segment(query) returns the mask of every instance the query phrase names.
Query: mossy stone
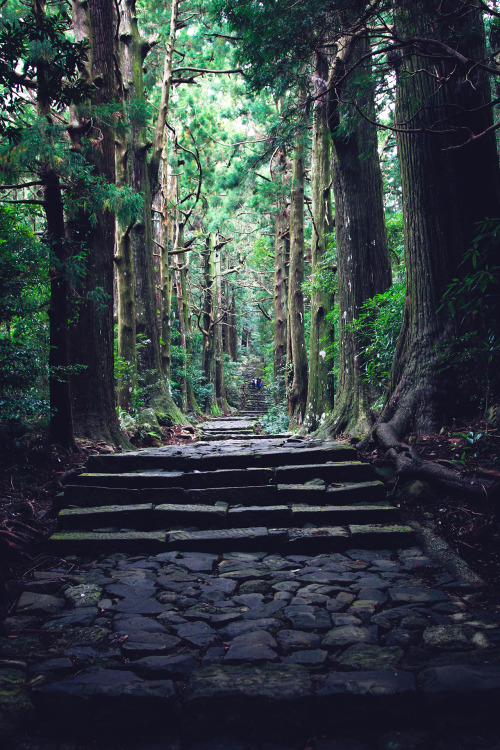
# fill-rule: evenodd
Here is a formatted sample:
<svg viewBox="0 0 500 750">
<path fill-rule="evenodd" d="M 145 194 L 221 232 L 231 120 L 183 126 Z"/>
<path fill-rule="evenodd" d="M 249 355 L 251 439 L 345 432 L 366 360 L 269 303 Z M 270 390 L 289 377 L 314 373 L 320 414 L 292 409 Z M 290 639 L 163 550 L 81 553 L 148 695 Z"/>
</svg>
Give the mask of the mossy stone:
<svg viewBox="0 0 500 750">
<path fill-rule="evenodd" d="M 26 673 L 22 670 L 11 668 L 0 668 L 0 736 L 5 738 L 10 736 L 21 727 L 25 727 L 33 721 L 35 716 L 35 711 L 27 690 L 24 684 Z"/>
</svg>

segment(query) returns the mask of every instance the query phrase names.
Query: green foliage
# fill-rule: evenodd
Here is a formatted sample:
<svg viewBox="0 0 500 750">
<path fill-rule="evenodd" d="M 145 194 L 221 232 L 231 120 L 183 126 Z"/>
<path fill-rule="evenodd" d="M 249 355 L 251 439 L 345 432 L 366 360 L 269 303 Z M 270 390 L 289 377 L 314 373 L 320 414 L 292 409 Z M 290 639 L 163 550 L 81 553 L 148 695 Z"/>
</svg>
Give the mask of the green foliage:
<svg viewBox="0 0 500 750">
<path fill-rule="evenodd" d="M 402 213 L 396 213 L 389 216 L 386 220 L 386 226 L 388 245 L 391 256 L 391 260 L 393 267 L 396 263 L 397 267 L 404 257 L 404 235 L 403 218 Z"/>
<path fill-rule="evenodd" d="M 268 411 L 265 416 L 261 419 L 260 424 L 263 432 L 268 434 L 284 432 L 288 430 L 289 420 L 288 414 L 285 407 L 282 405 L 273 405 Z"/>
<path fill-rule="evenodd" d="M 363 343 L 363 358 L 364 380 L 375 390 L 384 389 L 390 376 L 395 348 L 401 326 L 405 301 L 405 283 L 401 277 L 396 277 L 391 287 L 385 292 L 369 299 L 364 303 L 360 316 L 349 324 L 351 330 L 355 332 Z"/>
<path fill-rule="evenodd" d="M 151 104 L 142 98 L 127 100 L 127 121 L 138 127 L 146 127 L 152 116 L 152 109 Z"/>
<path fill-rule="evenodd" d="M 465 466 L 472 460 L 481 458 L 485 453 L 489 453 L 489 462 L 496 462 L 496 456 L 492 456 L 490 452 L 491 447 L 488 443 L 488 433 L 468 431 L 466 432 L 453 433 L 453 437 L 460 439 L 456 446 L 461 451 L 459 459 L 461 464 Z"/>
<path fill-rule="evenodd" d="M 487 412 L 491 402 L 497 402 L 500 397 L 500 265 L 499 261 L 500 231 L 500 218 L 488 219 L 477 224 L 477 234 L 461 264 L 464 273 L 462 277 L 453 279 L 443 296 L 441 308 L 447 307 L 456 325 L 456 335 L 447 339 L 440 348 L 441 371 L 457 378 L 461 394 L 474 406 Z"/>
<path fill-rule="evenodd" d="M 47 253 L 42 244 L 38 242 L 31 231 L 18 223 L 15 210 L 0 206 L 0 412 L 3 419 L 19 419 L 48 413 L 47 392 L 47 333 L 48 325 L 46 307 L 48 291 L 47 284 Z"/>
<path fill-rule="evenodd" d="M 303 290 L 305 294 L 309 296 L 315 291 L 325 291 L 335 295 L 337 291 L 337 276 L 336 272 L 337 252 L 335 232 L 326 236 L 327 249 L 315 270 L 303 284 Z"/>
</svg>

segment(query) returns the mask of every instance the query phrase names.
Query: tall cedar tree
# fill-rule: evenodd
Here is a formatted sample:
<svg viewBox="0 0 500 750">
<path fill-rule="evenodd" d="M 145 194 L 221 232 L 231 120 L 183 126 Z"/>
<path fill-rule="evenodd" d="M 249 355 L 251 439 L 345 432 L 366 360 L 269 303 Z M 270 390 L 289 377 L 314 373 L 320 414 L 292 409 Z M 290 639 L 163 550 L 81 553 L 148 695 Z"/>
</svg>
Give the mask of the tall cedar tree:
<svg viewBox="0 0 500 750">
<path fill-rule="evenodd" d="M 287 391 L 287 405 L 291 428 L 301 426 L 305 415 L 308 377 L 308 366 L 305 337 L 304 302 L 302 286 L 304 279 L 304 192 L 305 170 L 305 134 L 299 130 L 295 138 L 293 160 L 290 215 L 290 253 L 288 299 L 289 331 L 293 377 L 291 385 Z M 301 104 L 305 98 L 301 93 L 298 100 Z"/>
<path fill-rule="evenodd" d="M 337 252 L 339 316 L 339 372 L 333 413 L 320 428 L 320 433 L 365 432 L 372 424 L 368 390 L 363 378 L 363 341 L 348 325 L 359 316 L 364 301 L 386 290 L 392 283 L 384 216 L 381 173 L 377 147 L 377 133 L 375 125 L 367 118 L 373 119 L 375 86 L 372 79 L 369 58 L 371 46 L 368 34 L 362 31 L 358 34 L 346 35 L 339 40 L 338 52 L 330 72 L 329 83 L 329 126 L 332 134 L 333 174 Z"/>
<path fill-rule="evenodd" d="M 72 363 L 85 366 L 71 379 L 76 434 L 122 444 L 126 441 L 119 427 L 115 408 L 113 320 L 113 261 L 115 234 L 115 217 L 109 210 L 99 210 L 93 218 L 82 210 L 78 219 L 82 239 L 88 249 L 86 274 L 83 284 L 83 290 L 86 296 L 80 304 L 77 318 L 73 325 L 71 336 Z M 116 92 L 115 65 L 112 40 L 116 30 L 113 0 L 90 0 L 86 5 L 74 0 L 73 9 L 75 38 L 89 40 L 89 78 L 94 87 L 93 107 L 104 107 L 112 102 Z M 115 158 L 114 133 L 105 117 L 100 117 L 90 125 L 90 134 L 86 154 L 96 173 L 111 185 L 115 183 Z"/>
<path fill-rule="evenodd" d="M 451 281 L 468 271 L 460 264 L 477 231 L 476 225 L 482 218 L 500 215 L 500 190 L 498 160 L 493 132 L 485 132 L 492 124 L 491 101 L 488 74 L 476 61 L 485 58 L 484 28 L 480 9 L 474 3 L 453 0 L 437 5 L 429 0 L 396 0 L 394 16 L 396 36 L 408 42 L 402 53 L 393 57 L 397 75 L 397 101 L 396 116 L 397 142 L 402 178 L 407 286 L 404 319 L 395 354 L 391 378 L 390 397 L 375 433 L 386 449 L 395 447 L 410 427 L 418 433 L 437 431 L 458 406 L 457 385 L 449 375 L 444 376 L 439 365 L 439 350 L 442 342 L 455 334 L 454 323 L 448 308 L 442 305 L 443 294 Z M 398 464 L 413 460 L 399 449 L 396 457 Z"/>
<path fill-rule="evenodd" d="M 43 207 L 45 214 L 47 240 L 51 257 L 50 269 L 49 342 L 49 387 L 50 415 L 49 433 L 51 441 L 58 443 L 65 447 L 76 449 L 74 434 L 69 368 L 70 364 L 69 351 L 69 284 L 67 270 L 68 252 L 60 172 L 48 161 L 40 166 L 39 175 L 42 183 Z M 51 109 L 52 101 L 48 80 L 50 73 L 44 60 L 40 59 L 37 64 L 36 79 L 37 114 L 49 123 L 53 122 Z M 44 36 L 44 28 L 47 24 L 45 3 L 40 0 L 34 0 L 33 7 L 34 19 L 41 40 Z"/>
<path fill-rule="evenodd" d="M 334 325 L 328 316 L 334 305 L 334 296 L 332 288 L 326 288 L 319 277 L 324 267 L 326 257 L 328 237 L 333 231 L 333 221 L 331 199 L 331 189 L 330 136 L 328 128 L 326 91 L 328 76 L 328 58 L 322 50 L 315 53 L 315 71 L 313 75 L 313 84 L 316 98 L 313 111 L 312 153 L 311 162 L 312 232 L 311 250 L 313 290 L 311 296 L 311 317 L 308 390 L 306 415 L 304 421 L 304 429 L 310 431 L 315 430 L 332 410 L 334 405 L 334 382 L 331 359 L 329 355 L 334 342 Z"/>
</svg>

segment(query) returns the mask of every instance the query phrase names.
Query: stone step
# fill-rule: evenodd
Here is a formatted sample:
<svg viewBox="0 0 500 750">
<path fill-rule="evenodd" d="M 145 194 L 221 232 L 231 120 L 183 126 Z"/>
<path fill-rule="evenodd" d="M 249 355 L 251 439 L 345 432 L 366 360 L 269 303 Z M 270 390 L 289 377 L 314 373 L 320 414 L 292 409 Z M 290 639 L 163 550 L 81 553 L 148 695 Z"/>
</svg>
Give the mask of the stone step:
<svg viewBox="0 0 500 750">
<path fill-rule="evenodd" d="M 219 502 L 212 505 L 192 504 L 158 504 L 120 505 L 68 508 L 61 511 L 58 518 L 58 525 L 61 530 L 97 530 L 102 527 L 110 528 L 148 530 L 186 528 L 242 528 L 258 526 L 275 527 L 294 527 L 306 524 L 314 524 L 319 526 L 351 524 L 392 523 L 399 521 L 399 513 L 396 508 L 386 503 L 377 503 L 341 506 L 276 505 L 258 506 L 229 506 L 225 503 Z"/>
<path fill-rule="evenodd" d="M 48 550 L 50 554 L 59 555 L 72 554 L 84 557 L 102 553 L 124 552 L 157 554 L 166 551 L 190 551 L 218 553 L 233 551 L 281 552 L 285 554 L 311 554 L 340 552 L 350 548 L 381 549 L 404 548 L 415 544 L 415 532 L 409 527 L 397 524 L 349 524 L 344 526 L 331 526 L 311 528 L 281 528 L 249 527 L 195 531 L 116 531 L 61 531 L 54 534 L 48 539 Z"/>
<path fill-rule="evenodd" d="M 273 434 L 259 434 L 258 436 L 254 434 L 249 434 L 245 432 L 240 432 L 232 431 L 230 432 L 222 432 L 200 433 L 200 439 L 205 440 L 209 439 L 210 441 L 219 440 L 247 440 L 250 438 L 266 441 L 267 440 L 273 440 L 280 436 Z M 280 437 L 286 437 L 284 434 Z"/>
<path fill-rule="evenodd" d="M 79 485 L 67 485 L 64 494 L 58 495 L 55 504 L 56 510 L 66 506 L 132 505 L 173 503 L 186 504 L 213 504 L 223 502 L 233 505 L 265 505 L 299 503 L 311 503 L 315 505 L 350 505 L 362 502 L 379 502 L 385 500 L 385 489 L 383 484 L 377 480 L 372 482 L 356 483 L 330 487 L 310 485 L 278 485 L 270 484 L 253 486 L 201 488 L 187 490 L 181 487 L 134 489 L 119 487 L 107 487 Z"/>
<path fill-rule="evenodd" d="M 187 473 L 179 471 L 145 471 L 114 473 L 82 473 L 75 479 L 80 485 L 104 487 L 141 488 L 175 488 L 182 487 L 190 489 L 225 486 L 239 486 L 267 484 L 272 483 L 274 479 L 273 468 L 250 468 L 246 469 L 224 469 L 217 471 L 194 471 Z"/>
<path fill-rule="evenodd" d="M 277 447 L 266 449 L 264 453 L 259 450 L 259 438 L 248 437 L 255 441 L 249 449 L 233 450 L 226 452 L 203 453 L 194 446 L 187 450 L 175 453 L 170 451 L 154 450 L 135 451 L 105 455 L 90 456 L 87 463 L 88 473 L 110 473 L 166 469 L 172 471 L 215 470 L 232 468 L 261 467 L 295 466 L 306 464 L 323 464 L 327 462 L 337 462 L 356 461 L 357 456 L 354 447 L 344 443 L 333 443 L 327 446 L 319 446 L 307 447 L 307 443 L 298 443 L 291 447 Z"/>
<path fill-rule="evenodd" d="M 337 463 L 269 468 L 224 469 L 216 471 L 198 471 L 186 472 L 164 471 L 149 471 L 114 473 L 109 474 L 99 473 L 82 473 L 76 479 L 77 484 L 89 486 L 136 488 L 183 487 L 189 489 L 198 489 L 229 486 L 252 486 L 272 484 L 296 484 L 319 480 L 329 483 L 339 483 L 360 481 L 364 482 L 373 479 L 373 471 L 371 465 L 358 462 L 341 462 Z"/>
</svg>

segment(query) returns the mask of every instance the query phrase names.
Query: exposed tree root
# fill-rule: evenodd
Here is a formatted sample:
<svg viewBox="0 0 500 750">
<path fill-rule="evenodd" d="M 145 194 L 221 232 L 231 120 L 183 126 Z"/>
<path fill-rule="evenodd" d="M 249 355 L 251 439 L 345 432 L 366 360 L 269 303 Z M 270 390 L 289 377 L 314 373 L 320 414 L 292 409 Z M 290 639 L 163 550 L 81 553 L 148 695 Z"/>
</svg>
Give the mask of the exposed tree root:
<svg viewBox="0 0 500 750">
<path fill-rule="evenodd" d="M 460 468 L 454 468 L 452 462 L 446 461 L 431 461 L 421 459 L 415 449 L 401 440 L 402 433 L 399 429 L 406 423 L 406 419 L 398 420 L 396 414 L 391 421 L 378 423 L 373 428 L 370 434 L 362 441 L 357 446 L 359 450 L 366 450 L 371 444 L 385 450 L 385 455 L 392 465 L 399 480 L 410 480 L 417 479 L 428 483 L 447 492 L 457 492 L 468 497 L 486 500 L 495 504 L 500 502 L 500 476 L 495 472 L 473 472 Z"/>
</svg>

